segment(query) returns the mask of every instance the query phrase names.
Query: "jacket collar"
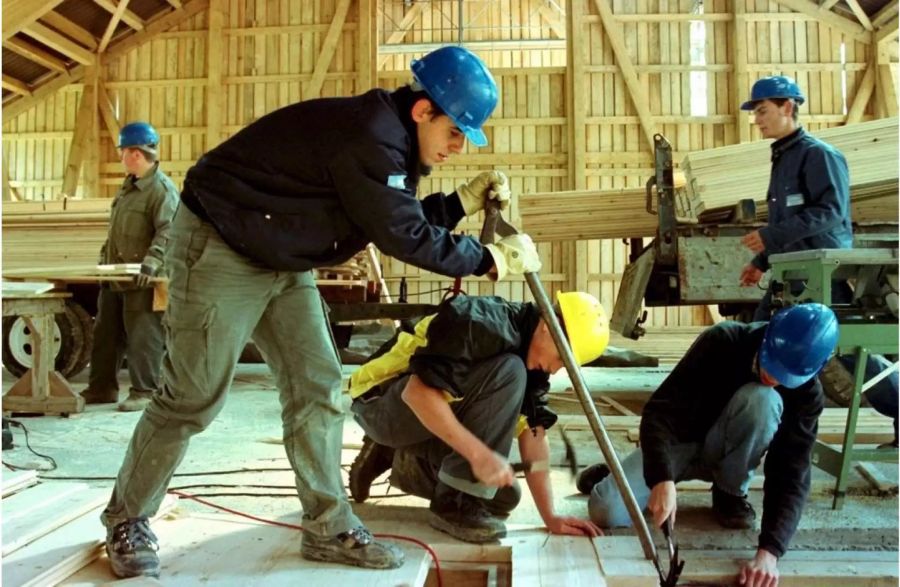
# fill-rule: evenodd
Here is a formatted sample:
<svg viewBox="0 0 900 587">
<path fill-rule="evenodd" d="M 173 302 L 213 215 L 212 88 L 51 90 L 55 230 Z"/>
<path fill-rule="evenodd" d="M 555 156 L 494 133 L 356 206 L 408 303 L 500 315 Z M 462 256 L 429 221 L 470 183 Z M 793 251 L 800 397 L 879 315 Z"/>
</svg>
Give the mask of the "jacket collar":
<svg viewBox="0 0 900 587">
<path fill-rule="evenodd" d="M 390 94 L 392 100 L 397 110 L 398 115 L 409 137 L 410 149 L 407 159 L 407 170 L 415 170 L 416 176 L 426 176 L 430 174 L 432 168 L 422 165 L 419 156 L 419 151 L 417 127 L 411 116 L 411 109 L 415 99 L 414 93 L 408 85 L 399 88 Z"/>
<path fill-rule="evenodd" d="M 124 183 L 123 187 L 128 188 L 134 187 L 141 191 L 146 190 L 154 181 L 159 171 L 159 162 L 157 161 L 140 179 L 133 175 L 128 175 Z"/>
<path fill-rule="evenodd" d="M 775 161 L 788 150 L 805 137 L 807 134 L 803 127 L 799 127 L 796 131 L 772 143 L 771 148 L 771 160 Z"/>
</svg>

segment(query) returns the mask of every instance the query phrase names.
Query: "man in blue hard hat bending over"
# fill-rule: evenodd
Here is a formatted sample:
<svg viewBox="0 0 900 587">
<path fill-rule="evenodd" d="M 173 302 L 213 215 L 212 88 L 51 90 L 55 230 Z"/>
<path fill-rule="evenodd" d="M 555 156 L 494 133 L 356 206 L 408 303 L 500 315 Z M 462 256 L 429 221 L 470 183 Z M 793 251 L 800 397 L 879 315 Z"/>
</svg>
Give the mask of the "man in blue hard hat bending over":
<svg viewBox="0 0 900 587">
<path fill-rule="evenodd" d="M 128 175 L 112 203 L 107 238 L 100 252 L 100 264 L 140 263 L 140 272 L 131 283 L 112 282 L 102 284 L 98 298 L 98 313 L 94 324 L 89 383 L 81 394 L 87 404 L 117 403 L 119 394 L 117 374 L 127 356 L 130 381 L 129 396 L 117 405 L 120 411 L 138 411 L 145 407 L 159 387 L 164 344 L 162 313 L 153 311 L 153 291 L 151 277 L 165 275 L 164 253 L 172 220 L 179 202 L 177 186 L 161 171 L 158 159 L 159 135 L 153 126 L 145 122 L 133 122 L 122 127 L 117 140 L 121 161 Z"/>
<path fill-rule="evenodd" d="M 746 496 L 754 472 L 766 451 L 763 511 L 756 556 L 741 567 L 739 583 L 753 587 L 777 585 L 777 559 L 784 555 L 799 522 L 810 488 L 811 458 L 819 418 L 824 406 L 824 394 L 816 376 L 833 352 L 838 338 L 838 323 L 833 311 L 824 305 L 809 302 L 782 310 L 767 323 L 723 322 L 704 331 L 644 407 L 640 427 L 640 446 L 621 463 L 639 507 L 648 509 L 657 528 L 677 513 L 676 483 L 693 478 L 712 482 L 712 510 L 717 521 L 726 528 L 745 529 L 754 526 L 756 515 Z M 586 468 L 577 479 L 578 490 L 590 494 L 589 507 L 592 520 L 602 527 L 627 526 L 631 523 L 621 495 L 605 463 Z"/>
<path fill-rule="evenodd" d="M 113 570 L 118 576 L 159 575 L 158 545 L 147 519 L 156 512 L 191 437 L 206 428 L 221 410 L 241 351 L 251 336 L 274 374 L 280 396 L 284 443 L 303 510 L 301 555 L 308 559 L 382 569 L 400 567 L 404 557 L 397 547 L 377 541 L 353 513 L 343 489 L 340 468 L 342 438 L 341 365 L 329 331 L 326 309 L 316 286 L 313 268 L 343 263 L 372 241 L 385 253 L 412 265 L 448 276 L 491 274 L 496 279 L 539 263 L 534 245 L 525 234 L 510 237 L 483 247 L 477 239 L 450 233 L 461 219 L 482 209 L 488 198 L 509 204 L 508 178 L 496 171 L 483 172 L 448 196 L 438 192 L 418 201 L 416 194 L 419 178 L 463 149 L 467 138 L 480 147 L 488 142 L 482 127 L 498 103 L 497 88 L 489 71 L 479 58 L 461 47 L 443 47 L 412 63 L 413 84 L 392 92 L 376 89 L 354 97 L 318 99 L 296 103 L 265 115 L 205 154 L 187 174 L 167 253 L 171 273 L 163 383 L 137 425 L 103 519 L 108 530 L 106 547 Z"/>
</svg>

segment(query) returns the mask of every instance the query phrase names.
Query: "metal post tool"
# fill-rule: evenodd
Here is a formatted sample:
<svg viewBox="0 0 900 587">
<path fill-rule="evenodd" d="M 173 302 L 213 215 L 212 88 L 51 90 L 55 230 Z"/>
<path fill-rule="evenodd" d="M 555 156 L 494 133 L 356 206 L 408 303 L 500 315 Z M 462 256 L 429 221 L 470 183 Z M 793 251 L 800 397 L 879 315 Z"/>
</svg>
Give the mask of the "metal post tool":
<svg viewBox="0 0 900 587">
<path fill-rule="evenodd" d="M 537 273 L 525 273 L 525 279 L 553 338 L 595 437 L 616 483 L 642 546 L 646 558 L 654 562 L 658 571 L 660 570 L 660 561 L 648 527 L 629 485 L 617 455 L 594 404 L 575 358 Z M 502 237 L 518 234 L 518 230 L 503 219 L 499 209 L 499 203 L 489 201 L 485 207 L 485 219 L 480 238 L 482 244 L 492 244 L 496 235 Z"/>
</svg>

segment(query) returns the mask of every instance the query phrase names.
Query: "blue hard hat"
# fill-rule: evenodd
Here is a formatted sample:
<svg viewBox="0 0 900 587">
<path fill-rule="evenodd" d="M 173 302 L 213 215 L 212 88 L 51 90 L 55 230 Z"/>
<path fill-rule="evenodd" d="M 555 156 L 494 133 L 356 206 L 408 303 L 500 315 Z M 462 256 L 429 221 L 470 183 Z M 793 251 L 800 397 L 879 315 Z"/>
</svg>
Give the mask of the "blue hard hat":
<svg viewBox="0 0 900 587">
<path fill-rule="evenodd" d="M 159 136 L 155 128 L 147 122 L 131 122 L 122 127 L 119 133 L 118 148 L 141 147 L 149 147 L 154 151 L 159 142 Z"/>
<path fill-rule="evenodd" d="M 787 99 L 788 98 L 793 99 L 798 105 L 802 105 L 806 101 L 799 86 L 792 78 L 784 76 L 772 76 L 758 79 L 752 87 L 750 100 L 742 104 L 741 110 L 753 110 L 756 103 L 763 100 L 775 98 Z"/>
<path fill-rule="evenodd" d="M 473 53 L 459 46 L 446 46 L 431 52 L 420 59 L 411 61 L 411 69 L 415 80 L 440 109 L 444 111 L 474 145 L 481 147 L 487 145 L 488 141 L 482 129 L 483 124 L 490 116 L 498 102 L 498 91 L 494 79 L 482 60 Z"/>
<path fill-rule="evenodd" d="M 783 386 L 790 388 L 796 388 L 813 378 L 825 364 L 834 350 L 838 340 L 839 330 L 837 318 L 831 309 L 819 303 L 808 303 L 792 306 L 775 314 L 768 325 L 759 353 L 759 365 Z"/>
</svg>

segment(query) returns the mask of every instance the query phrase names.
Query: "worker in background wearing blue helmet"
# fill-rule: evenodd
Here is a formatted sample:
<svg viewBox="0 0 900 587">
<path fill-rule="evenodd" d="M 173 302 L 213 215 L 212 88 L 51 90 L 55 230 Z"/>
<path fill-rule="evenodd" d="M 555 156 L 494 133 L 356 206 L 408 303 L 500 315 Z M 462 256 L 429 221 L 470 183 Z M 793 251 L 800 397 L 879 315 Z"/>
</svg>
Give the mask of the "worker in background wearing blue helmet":
<svg viewBox="0 0 900 587">
<path fill-rule="evenodd" d="M 838 321 L 830 308 L 811 302 L 791 307 L 776 314 L 769 323 L 723 322 L 704 331 L 644 406 L 640 427 L 640 446 L 621 463 L 639 506 L 648 509 L 657 528 L 677 513 L 676 483 L 694 478 L 712 482 L 712 509 L 715 519 L 726 528 L 747 529 L 755 526 L 756 513 L 748 498 L 748 489 L 755 470 L 765 454 L 762 518 L 755 557 L 743 565 L 737 582 L 753 587 L 777 584 L 777 559 L 784 555 L 795 532 L 810 489 L 811 455 L 825 398 L 817 374 L 833 352 L 838 338 Z M 586 468 L 577 479 L 578 490 L 590 495 L 589 508 L 592 520 L 601 527 L 629 526 L 631 522 L 618 489 L 605 463 Z"/>
<path fill-rule="evenodd" d="M 187 173 L 167 252 L 171 275 L 167 325 L 167 349 L 161 392 L 153 397 L 135 430 L 110 501 L 102 516 L 107 529 L 106 547 L 113 571 L 119 576 L 159 575 L 158 541 L 148 526 L 192 437 L 207 427 L 223 407 L 240 353 L 251 336 L 274 374 L 281 404 L 283 439 L 303 510 L 301 555 L 308 559 L 378 569 L 399 568 L 404 559 L 401 549 L 376 540 L 352 511 L 343 488 L 340 466 L 342 444 L 341 363 L 329 330 L 326 307 L 316 287 L 314 268 L 344 263 L 371 242 L 393 258 L 447 276 L 490 275 L 496 279 L 541 268 L 536 249 L 527 235 L 517 235 L 483 247 L 476 238 L 451 233 L 462 218 L 481 210 L 489 198 L 508 206 L 510 182 L 499 172 L 485 171 L 450 194 L 438 193 L 417 199 L 419 178 L 462 151 L 467 139 L 480 146 L 488 142 L 482 128 L 498 102 L 496 83 L 480 58 L 460 47 L 443 47 L 412 63 L 413 84 L 392 92 L 376 89 L 351 97 L 314 99 L 287 106 L 263 116 L 206 153 Z"/>
<path fill-rule="evenodd" d="M 133 122 L 121 128 L 117 145 L 127 176 L 112 203 L 107 238 L 100 252 L 100 264 L 140 264 L 140 272 L 132 283 L 112 282 L 102 284 L 98 298 L 98 312 L 94 325 L 90 367 L 89 385 L 81 393 L 87 404 L 116 403 L 119 396 L 117 375 L 126 356 L 130 380 L 129 396 L 117 405 L 120 411 L 138 411 L 145 407 L 159 387 L 164 341 L 161 312 L 153 311 L 153 285 L 150 278 L 165 275 L 164 252 L 171 223 L 179 201 L 177 187 L 161 169 L 158 159 L 159 135 L 152 125 L 145 122 Z"/>
<path fill-rule="evenodd" d="M 756 286 L 769 266 L 768 255 L 805 250 L 851 248 L 853 239 L 849 195 L 849 173 L 846 159 L 840 151 L 807 133 L 799 123 L 798 109 L 805 101 L 802 91 L 792 78 L 781 76 L 761 78 L 752 87 L 750 99 L 740 107 L 753 113 L 763 138 L 775 140 L 771 146 L 772 167 L 767 197 L 768 225 L 747 235 L 741 240 L 755 255 L 742 271 L 740 281 L 743 286 Z M 833 301 L 843 303 L 852 300 L 852 292 L 845 280 L 833 283 Z M 769 320 L 771 291 L 767 291 L 754 315 L 754 320 Z"/>
</svg>

